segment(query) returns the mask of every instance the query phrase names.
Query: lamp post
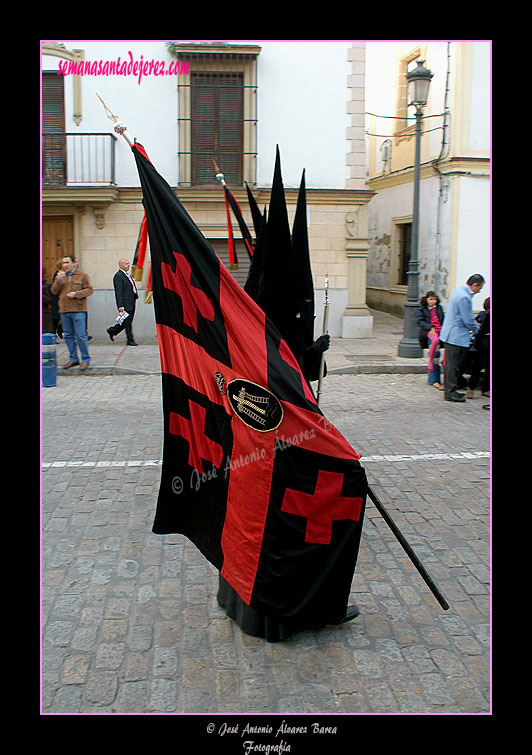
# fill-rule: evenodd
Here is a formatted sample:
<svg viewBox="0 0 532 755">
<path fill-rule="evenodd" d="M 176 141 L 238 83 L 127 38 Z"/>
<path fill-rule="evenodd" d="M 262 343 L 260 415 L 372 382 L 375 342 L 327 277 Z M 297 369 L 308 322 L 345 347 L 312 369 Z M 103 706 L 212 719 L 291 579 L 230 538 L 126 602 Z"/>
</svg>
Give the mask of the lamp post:
<svg viewBox="0 0 532 755">
<path fill-rule="evenodd" d="M 399 357 L 420 358 L 423 354 L 418 338 L 418 332 L 419 328 L 416 322 L 416 312 L 419 305 L 419 282 L 418 259 L 420 171 L 420 152 L 422 108 L 427 104 L 429 86 L 433 75 L 431 71 L 423 67 L 424 60 L 418 60 L 416 68 L 407 73 L 408 91 L 408 105 L 415 105 L 416 130 L 415 153 L 413 215 L 411 245 L 411 250 L 407 274 L 408 287 L 407 292 L 407 300 L 404 305 L 404 334 L 398 346 L 398 353 Z"/>
</svg>

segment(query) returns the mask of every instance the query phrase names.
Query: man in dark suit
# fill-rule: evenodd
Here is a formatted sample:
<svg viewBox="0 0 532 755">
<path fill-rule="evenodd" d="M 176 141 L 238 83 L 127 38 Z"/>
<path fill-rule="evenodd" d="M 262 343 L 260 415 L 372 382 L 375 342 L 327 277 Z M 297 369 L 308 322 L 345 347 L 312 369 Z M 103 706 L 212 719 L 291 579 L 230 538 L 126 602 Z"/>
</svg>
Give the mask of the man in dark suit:
<svg viewBox="0 0 532 755">
<path fill-rule="evenodd" d="M 132 322 L 135 314 L 136 300 L 138 296 L 137 288 L 135 283 L 129 274 L 130 262 L 126 258 L 121 258 L 118 263 L 120 269 L 114 274 L 113 281 L 116 302 L 119 314 L 126 312 L 128 315 L 121 324 L 117 323 L 106 329 L 112 342 L 116 335 L 125 329 L 127 340 L 127 345 L 136 346 L 137 344 L 134 339 L 132 329 Z"/>
</svg>

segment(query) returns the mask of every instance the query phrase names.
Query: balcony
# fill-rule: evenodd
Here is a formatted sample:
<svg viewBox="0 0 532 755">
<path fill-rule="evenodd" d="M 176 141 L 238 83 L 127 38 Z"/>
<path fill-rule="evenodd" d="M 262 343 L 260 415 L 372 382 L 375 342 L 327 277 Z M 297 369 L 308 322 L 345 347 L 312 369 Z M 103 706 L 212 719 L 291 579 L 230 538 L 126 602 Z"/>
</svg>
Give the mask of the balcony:
<svg viewBox="0 0 532 755">
<path fill-rule="evenodd" d="M 47 133 L 42 135 L 42 181 L 43 187 L 86 187 L 113 186 L 115 182 L 115 135 L 107 133 Z"/>
</svg>

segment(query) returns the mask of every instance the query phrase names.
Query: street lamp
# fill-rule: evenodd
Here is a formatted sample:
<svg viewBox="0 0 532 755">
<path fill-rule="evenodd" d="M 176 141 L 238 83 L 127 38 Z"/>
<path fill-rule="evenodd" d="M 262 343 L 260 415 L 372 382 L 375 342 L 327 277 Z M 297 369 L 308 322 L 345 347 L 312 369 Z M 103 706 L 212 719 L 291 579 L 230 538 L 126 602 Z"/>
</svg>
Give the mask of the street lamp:
<svg viewBox="0 0 532 755">
<path fill-rule="evenodd" d="M 407 292 L 407 300 L 404 305 L 404 334 L 398 346 L 398 353 L 399 357 L 418 358 L 423 355 L 423 351 L 419 343 L 418 336 L 419 327 L 416 322 L 416 312 L 419 305 L 419 282 L 418 259 L 420 171 L 420 151 L 422 108 L 427 104 L 430 82 L 433 76 L 431 71 L 423 67 L 424 60 L 418 60 L 416 68 L 406 74 L 408 85 L 408 105 L 415 105 L 416 130 L 415 153 L 413 214 L 411 245 L 411 250 L 407 274 L 408 287 Z"/>
</svg>

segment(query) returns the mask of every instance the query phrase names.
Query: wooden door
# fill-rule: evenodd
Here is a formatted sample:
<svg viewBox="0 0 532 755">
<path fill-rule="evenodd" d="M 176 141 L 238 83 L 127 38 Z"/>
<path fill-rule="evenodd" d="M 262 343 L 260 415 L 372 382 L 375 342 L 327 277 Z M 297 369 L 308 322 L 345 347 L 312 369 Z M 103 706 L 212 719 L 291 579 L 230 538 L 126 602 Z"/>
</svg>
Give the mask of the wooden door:
<svg viewBox="0 0 532 755">
<path fill-rule="evenodd" d="M 73 216 L 43 216 L 42 239 L 42 266 L 45 272 L 45 281 L 51 282 L 54 274 L 57 268 L 56 265 L 65 254 L 75 254 L 74 245 L 73 220 Z"/>
</svg>

